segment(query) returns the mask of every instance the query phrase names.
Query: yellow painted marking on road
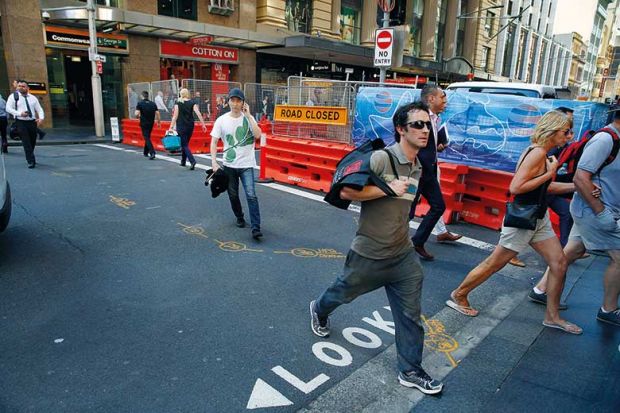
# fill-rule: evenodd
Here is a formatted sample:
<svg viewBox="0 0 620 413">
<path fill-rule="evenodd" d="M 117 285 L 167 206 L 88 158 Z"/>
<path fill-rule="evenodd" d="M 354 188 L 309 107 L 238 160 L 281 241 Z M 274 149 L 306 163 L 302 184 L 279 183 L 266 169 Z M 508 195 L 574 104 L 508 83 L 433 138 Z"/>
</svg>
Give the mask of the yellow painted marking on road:
<svg viewBox="0 0 620 413">
<path fill-rule="evenodd" d="M 234 241 L 225 241 L 213 240 L 218 244 L 219 248 L 225 251 L 232 252 L 240 252 L 244 251 L 251 252 L 263 252 L 263 250 L 254 249 L 248 248 L 246 244 Z"/>
<path fill-rule="evenodd" d="M 132 201 L 126 198 L 118 197 L 111 195 L 110 196 L 110 202 L 111 202 L 120 207 L 125 209 L 129 209 L 130 207 L 135 205 L 137 203 L 134 201 Z"/>
<path fill-rule="evenodd" d="M 177 224 L 181 226 L 183 231 L 184 232 L 188 234 L 205 238 L 209 238 L 206 234 L 204 228 L 199 225 L 193 225 L 195 226 L 187 225 L 178 222 Z"/>
<path fill-rule="evenodd" d="M 305 258 L 326 258 L 330 259 L 339 258 L 344 258 L 347 256 L 339 252 L 334 249 L 322 249 L 300 248 L 293 248 L 292 250 L 286 251 L 274 251 L 275 254 L 290 254 L 296 257 Z"/>
<path fill-rule="evenodd" d="M 459 346 L 458 342 L 452 337 L 445 333 L 445 326 L 441 321 L 434 319 L 428 320 L 423 314 L 421 318 L 426 325 L 427 329 L 427 333 L 425 339 L 425 346 L 429 347 L 433 350 L 444 353 L 453 367 L 457 367 L 458 363 L 452 356 L 451 352 L 457 350 Z"/>
</svg>

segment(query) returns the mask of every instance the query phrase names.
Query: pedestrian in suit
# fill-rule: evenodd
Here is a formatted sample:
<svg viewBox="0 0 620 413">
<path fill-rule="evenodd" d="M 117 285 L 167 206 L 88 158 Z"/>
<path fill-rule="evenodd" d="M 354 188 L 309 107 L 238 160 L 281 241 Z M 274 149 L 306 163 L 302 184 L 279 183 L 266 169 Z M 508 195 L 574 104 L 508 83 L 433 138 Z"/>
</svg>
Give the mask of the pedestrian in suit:
<svg viewBox="0 0 620 413">
<path fill-rule="evenodd" d="M 411 207 L 410 220 L 415 216 L 415 209 L 421 195 L 425 198 L 430 206 L 430 210 L 424 217 L 412 239 L 415 250 L 422 259 L 432 261 L 435 257 L 426 251 L 424 246 L 433 229 L 440 220 L 446 208 L 439 182 L 439 173 L 437 163 L 437 153 L 443 151 L 448 143 L 447 135 L 444 127 L 439 130 L 439 114 L 445 110 L 447 103 L 446 93 L 437 85 L 426 85 L 421 92 L 421 99 L 428 106 L 432 126 L 427 145 L 419 151 L 418 158 L 422 166 L 422 176 L 416 197 Z M 436 237 L 439 242 L 450 241 L 455 241 L 461 238 L 461 235 L 451 233 L 445 230 Z M 441 224 L 440 227 L 446 228 Z"/>
<path fill-rule="evenodd" d="M 37 129 L 44 119 L 44 112 L 37 98 L 29 93 L 29 88 L 27 82 L 23 80 L 17 80 L 17 93 L 12 94 L 8 97 L 6 107 L 7 112 L 15 117 L 17 129 L 19 135 L 24 149 L 26 159 L 28 164 L 28 168 L 35 168 L 36 162 L 34 151 L 36 144 Z"/>
</svg>

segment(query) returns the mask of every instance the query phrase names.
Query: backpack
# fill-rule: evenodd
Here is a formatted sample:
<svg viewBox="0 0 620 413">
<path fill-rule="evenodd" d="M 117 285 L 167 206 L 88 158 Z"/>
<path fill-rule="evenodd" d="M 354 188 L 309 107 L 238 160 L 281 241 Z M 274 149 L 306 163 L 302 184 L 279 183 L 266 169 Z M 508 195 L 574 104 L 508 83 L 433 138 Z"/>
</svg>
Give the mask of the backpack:
<svg viewBox="0 0 620 413">
<path fill-rule="evenodd" d="M 599 130 L 588 130 L 583 134 L 581 139 L 570 144 L 561 151 L 558 157 L 558 163 L 560 167 L 559 171 L 565 171 L 565 173 L 561 173 L 556 174 L 555 182 L 572 182 L 580 159 L 583 153 L 584 148 L 591 138 L 598 133 L 603 132 L 610 134 L 613 140 L 613 145 L 612 150 L 609 156 L 595 173 L 598 174 L 606 166 L 613 162 L 617 155 L 620 149 L 620 138 L 614 130 L 606 127 Z"/>
<path fill-rule="evenodd" d="M 367 185 L 375 185 L 389 196 L 397 196 L 387 183 L 373 172 L 370 167 L 370 159 L 374 151 L 385 148 L 385 143 L 379 138 L 366 142 L 345 155 L 337 164 L 330 189 L 324 198 L 325 201 L 338 208 L 347 209 L 351 201 L 340 199 L 340 192 L 344 186 L 360 190 Z M 397 173 L 391 154 L 386 149 L 393 171 Z"/>
</svg>

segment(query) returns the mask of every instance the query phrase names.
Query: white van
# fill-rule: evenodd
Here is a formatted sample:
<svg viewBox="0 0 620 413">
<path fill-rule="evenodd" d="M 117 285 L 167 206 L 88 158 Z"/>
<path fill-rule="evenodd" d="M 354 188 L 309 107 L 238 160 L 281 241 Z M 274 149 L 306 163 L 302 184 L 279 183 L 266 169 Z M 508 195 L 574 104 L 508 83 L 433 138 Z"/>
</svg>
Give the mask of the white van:
<svg viewBox="0 0 620 413">
<path fill-rule="evenodd" d="M 548 99 L 557 99 L 556 91 L 554 87 L 545 85 L 509 82 L 472 81 L 467 82 L 458 82 L 450 84 L 446 90 L 473 92 L 493 94 L 504 94 L 537 98 Z"/>
</svg>

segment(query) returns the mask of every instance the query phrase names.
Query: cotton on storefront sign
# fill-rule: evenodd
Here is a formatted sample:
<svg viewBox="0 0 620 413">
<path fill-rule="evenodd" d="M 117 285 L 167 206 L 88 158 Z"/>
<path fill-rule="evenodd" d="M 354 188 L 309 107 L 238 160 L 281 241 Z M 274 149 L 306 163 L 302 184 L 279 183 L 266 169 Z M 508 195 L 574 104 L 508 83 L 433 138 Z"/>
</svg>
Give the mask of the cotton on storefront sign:
<svg viewBox="0 0 620 413">
<path fill-rule="evenodd" d="M 209 61 L 213 61 L 225 63 L 238 63 L 238 49 L 206 45 L 194 45 L 175 41 L 165 40 L 160 40 L 160 51 L 162 56 L 175 57 L 190 57 L 197 60 L 203 59 Z"/>
<path fill-rule="evenodd" d="M 273 407 L 289 406 L 295 404 L 265 380 L 258 378 L 255 382 L 253 389 L 245 409 L 255 409 Z M 314 356 L 321 362 L 328 366 L 339 367 L 349 367 L 353 361 L 353 354 L 346 348 L 338 344 L 328 341 L 319 341 L 312 345 L 311 350 Z M 310 380 L 306 382 L 282 366 L 278 365 L 270 369 L 273 373 L 296 389 L 307 395 L 331 379 L 326 374 L 321 373 Z M 382 346 L 383 342 L 376 333 L 367 329 L 358 327 L 348 327 L 342 330 L 342 335 L 351 345 L 365 349 L 376 349 Z M 361 320 L 378 330 L 395 336 L 395 325 L 393 321 L 385 320 L 378 311 L 374 311 L 371 317 L 365 317 Z M 391 310 L 388 305 L 385 310 Z"/>
</svg>

